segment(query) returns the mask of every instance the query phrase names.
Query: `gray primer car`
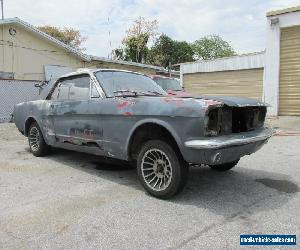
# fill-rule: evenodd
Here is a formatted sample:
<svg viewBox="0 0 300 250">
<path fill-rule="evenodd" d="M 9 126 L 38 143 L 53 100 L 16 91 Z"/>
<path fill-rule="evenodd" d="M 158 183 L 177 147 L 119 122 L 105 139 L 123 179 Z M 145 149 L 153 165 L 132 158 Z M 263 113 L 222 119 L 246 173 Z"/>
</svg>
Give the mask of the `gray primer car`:
<svg viewBox="0 0 300 250">
<path fill-rule="evenodd" d="M 45 99 L 17 104 L 14 110 L 14 122 L 21 133 L 28 137 L 31 152 L 37 156 L 45 155 L 49 150 L 50 146 L 69 149 L 129 161 L 136 164 L 139 178 L 145 189 L 151 194 L 160 198 L 168 198 L 179 192 L 185 185 L 190 164 L 208 164 L 213 170 L 223 171 L 228 170 L 235 166 L 241 157 L 253 153 L 262 147 L 272 135 L 272 130 L 263 126 L 267 109 L 264 103 L 245 98 L 229 97 L 224 98 L 192 97 L 181 98 L 169 96 L 147 76 L 138 73 L 116 70 L 100 70 L 82 69 L 82 70 L 63 76 L 54 83 Z"/>
</svg>

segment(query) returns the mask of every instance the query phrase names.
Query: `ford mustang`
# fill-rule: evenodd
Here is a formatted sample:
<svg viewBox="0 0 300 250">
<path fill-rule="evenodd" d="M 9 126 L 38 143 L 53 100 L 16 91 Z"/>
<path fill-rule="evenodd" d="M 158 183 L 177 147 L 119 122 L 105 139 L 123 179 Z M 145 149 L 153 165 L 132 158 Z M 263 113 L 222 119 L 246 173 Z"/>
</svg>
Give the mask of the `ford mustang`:
<svg viewBox="0 0 300 250">
<path fill-rule="evenodd" d="M 14 122 L 21 133 L 27 136 L 31 152 L 36 156 L 43 156 L 49 153 L 50 147 L 64 148 L 127 161 L 136 165 L 139 179 L 144 188 L 153 196 L 166 199 L 176 194 L 183 189 L 188 177 L 190 164 L 205 164 L 217 171 L 225 171 L 234 167 L 242 156 L 249 155 L 261 148 L 272 135 L 272 130 L 264 126 L 264 122 L 267 110 L 267 105 L 261 102 L 246 98 L 230 97 L 182 97 L 170 96 L 149 77 L 142 74 L 127 71 L 104 69 L 81 69 L 81 70 L 62 76 L 50 86 L 49 92 L 44 99 L 17 104 L 14 109 Z"/>
</svg>

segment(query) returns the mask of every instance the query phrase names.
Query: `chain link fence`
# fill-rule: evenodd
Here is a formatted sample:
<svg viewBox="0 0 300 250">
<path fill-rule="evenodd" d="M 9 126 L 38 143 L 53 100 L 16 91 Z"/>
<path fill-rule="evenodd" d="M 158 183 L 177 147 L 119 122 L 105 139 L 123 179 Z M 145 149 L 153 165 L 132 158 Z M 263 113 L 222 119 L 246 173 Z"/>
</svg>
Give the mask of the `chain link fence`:
<svg viewBox="0 0 300 250">
<path fill-rule="evenodd" d="M 0 80 L 0 123 L 7 122 L 11 121 L 11 116 L 13 112 L 14 105 L 18 103 L 24 102 L 26 101 L 35 100 L 39 98 L 39 88 L 35 87 L 34 85 L 41 82 L 35 81 L 28 81 L 8 80 Z"/>
</svg>

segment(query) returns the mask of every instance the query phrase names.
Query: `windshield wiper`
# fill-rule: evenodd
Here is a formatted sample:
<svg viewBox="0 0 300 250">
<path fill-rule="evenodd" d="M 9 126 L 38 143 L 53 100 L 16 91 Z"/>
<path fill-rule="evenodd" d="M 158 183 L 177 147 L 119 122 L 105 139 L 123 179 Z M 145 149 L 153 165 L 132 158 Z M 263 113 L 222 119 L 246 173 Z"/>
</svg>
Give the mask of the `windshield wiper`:
<svg viewBox="0 0 300 250">
<path fill-rule="evenodd" d="M 154 91 L 139 92 L 131 90 L 118 90 L 113 92 L 115 94 L 120 93 L 120 95 L 114 95 L 117 96 L 127 97 L 138 96 L 144 95 L 147 96 L 160 96 L 164 95 L 158 92 Z"/>
<path fill-rule="evenodd" d="M 124 96 L 122 97 L 131 96 L 136 96 L 139 94 L 135 91 L 131 90 L 119 90 L 112 92 L 115 94 L 120 93 L 120 95 L 114 95 L 117 96 Z M 129 94 L 123 94 L 125 93 L 131 93 Z"/>
<path fill-rule="evenodd" d="M 145 91 L 147 92 L 142 92 L 140 93 L 147 94 L 149 93 L 154 95 L 155 96 L 159 95 L 160 96 L 164 95 L 156 91 Z"/>
</svg>

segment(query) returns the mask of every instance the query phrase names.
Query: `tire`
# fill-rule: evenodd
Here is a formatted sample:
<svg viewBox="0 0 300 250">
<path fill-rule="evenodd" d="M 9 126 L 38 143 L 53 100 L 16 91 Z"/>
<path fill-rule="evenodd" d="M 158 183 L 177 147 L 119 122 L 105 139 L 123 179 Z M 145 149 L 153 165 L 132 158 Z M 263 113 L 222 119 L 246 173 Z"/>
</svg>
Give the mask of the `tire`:
<svg viewBox="0 0 300 250">
<path fill-rule="evenodd" d="M 217 171 L 222 172 L 227 171 L 231 169 L 236 166 L 239 161 L 239 158 L 238 160 L 231 162 L 223 164 L 217 165 L 210 165 L 209 167 L 214 170 Z"/>
<path fill-rule="evenodd" d="M 181 191 L 184 187 L 187 181 L 188 177 L 189 169 L 189 165 L 185 162 L 181 156 L 180 152 L 176 152 L 170 145 L 163 141 L 159 140 L 150 140 L 143 145 L 138 155 L 137 162 L 137 171 L 139 179 L 141 183 L 147 192 L 153 196 L 162 199 L 167 199 L 175 195 Z"/>
<path fill-rule="evenodd" d="M 47 145 L 43 137 L 43 135 L 37 123 L 35 122 L 33 122 L 30 126 L 28 133 L 28 141 L 31 153 L 35 156 L 39 157 L 48 154 L 50 150 L 50 146 Z"/>
</svg>

